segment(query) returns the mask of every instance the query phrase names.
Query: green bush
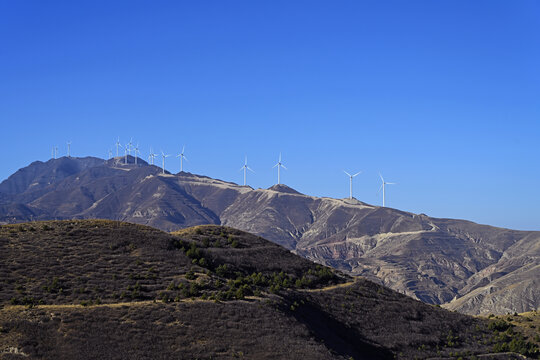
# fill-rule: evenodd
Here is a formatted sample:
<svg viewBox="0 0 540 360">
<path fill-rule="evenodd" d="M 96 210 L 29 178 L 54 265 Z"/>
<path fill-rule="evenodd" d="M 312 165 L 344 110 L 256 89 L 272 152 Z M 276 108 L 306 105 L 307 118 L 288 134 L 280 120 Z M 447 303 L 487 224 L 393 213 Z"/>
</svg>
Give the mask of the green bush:
<svg viewBox="0 0 540 360">
<path fill-rule="evenodd" d="M 216 269 L 216 273 L 218 276 L 225 277 L 227 273 L 228 269 L 228 266 L 225 264 L 221 265 L 219 265 Z"/>
<path fill-rule="evenodd" d="M 186 279 L 190 280 L 194 280 L 195 279 L 195 275 L 192 269 L 190 269 L 185 275 Z"/>
<path fill-rule="evenodd" d="M 489 323 L 488 328 L 489 329 L 493 331 L 505 331 L 513 326 L 512 324 L 508 323 L 504 320 L 502 319 L 498 319 L 500 320 L 493 321 Z"/>
<path fill-rule="evenodd" d="M 189 258 L 194 259 L 199 259 L 201 256 L 200 250 L 197 247 L 195 243 L 192 243 L 190 247 L 186 252 L 186 254 Z"/>
</svg>

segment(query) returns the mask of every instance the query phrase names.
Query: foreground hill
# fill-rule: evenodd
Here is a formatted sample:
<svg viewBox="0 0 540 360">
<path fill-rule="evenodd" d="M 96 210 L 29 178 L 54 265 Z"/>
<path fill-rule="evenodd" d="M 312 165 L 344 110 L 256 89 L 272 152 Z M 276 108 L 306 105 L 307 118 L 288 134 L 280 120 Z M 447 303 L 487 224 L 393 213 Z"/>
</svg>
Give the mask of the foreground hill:
<svg viewBox="0 0 540 360">
<path fill-rule="evenodd" d="M 222 226 L 201 226 L 169 234 L 145 226 L 109 221 L 82 220 L 71 221 L 34 222 L 0 227 L 0 359 L 36 358 L 57 359 L 209 358 L 366 359 L 419 358 L 490 354 L 488 358 L 499 358 L 492 351 L 520 352 L 537 358 L 537 348 L 532 337 L 504 327 L 511 325 L 466 316 L 422 303 L 364 279 L 355 279 L 297 256 L 279 246 L 253 235 Z M 507 352 L 502 358 L 519 358 Z"/>
<path fill-rule="evenodd" d="M 361 275 L 427 303 L 444 305 L 452 309 L 471 314 L 508 313 L 529 311 L 540 308 L 540 232 L 517 231 L 492 227 L 461 220 L 441 219 L 366 204 L 357 200 L 320 198 L 304 195 L 284 185 L 274 186 L 269 189 L 257 189 L 182 172 L 174 175 L 141 161 L 135 166 L 133 157 L 128 157 L 128 163 L 124 165 L 124 158 L 105 160 L 66 158 L 34 163 L 16 173 L 0 185 L 0 222 L 11 223 L 34 220 L 106 218 L 148 225 L 168 231 L 204 224 L 226 225 L 259 235 L 285 247 L 304 257 L 354 275 Z"/>
</svg>

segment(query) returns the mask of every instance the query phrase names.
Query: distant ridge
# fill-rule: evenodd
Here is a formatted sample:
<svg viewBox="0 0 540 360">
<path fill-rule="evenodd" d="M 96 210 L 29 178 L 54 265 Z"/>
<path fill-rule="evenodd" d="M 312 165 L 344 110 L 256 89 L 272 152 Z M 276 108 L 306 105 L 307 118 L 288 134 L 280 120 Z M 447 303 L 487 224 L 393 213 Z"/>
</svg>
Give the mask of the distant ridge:
<svg viewBox="0 0 540 360">
<path fill-rule="evenodd" d="M 148 225 L 167 231 L 205 224 L 226 225 L 262 236 L 304 257 L 355 275 L 361 275 L 427 303 L 440 304 L 470 314 L 520 312 L 538 309 L 540 303 L 540 232 L 508 230 L 460 220 L 432 218 L 424 215 L 370 205 L 355 199 L 319 198 L 305 195 L 283 184 L 273 186 L 268 189 L 257 189 L 186 172 L 162 175 L 162 169 L 138 159 L 138 166 L 133 166 L 134 158 L 128 155 L 128 165 L 122 163 L 123 157 L 106 160 L 94 158 L 64 158 L 34 163 L 18 171 L 0 184 L 0 223 L 12 223 L 36 220 L 105 218 Z"/>
</svg>

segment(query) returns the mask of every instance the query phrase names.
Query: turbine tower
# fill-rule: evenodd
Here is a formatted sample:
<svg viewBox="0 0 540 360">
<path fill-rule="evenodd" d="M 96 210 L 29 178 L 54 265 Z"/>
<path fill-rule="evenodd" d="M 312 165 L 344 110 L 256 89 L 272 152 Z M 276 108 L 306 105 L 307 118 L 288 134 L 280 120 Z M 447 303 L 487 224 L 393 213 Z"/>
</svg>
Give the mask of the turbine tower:
<svg viewBox="0 0 540 360">
<path fill-rule="evenodd" d="M 348 172 L 344 171 L 344 173 L 348 175 L 350 179 L 350 197 L 348 198 L 352 200 L 353 196 L 352 187 L 353 178 L 360 174 L 362 172 L 359 172 L 353 175 L 349 174 Z"/>
<path fill-rule="evenodd" d="M 110 148 L 108 151 L 108 159 L 111 159 L 112 155 L 112 151 Z"/>
<path fill-rule="evenodd" d="M 254 173 L 255 173 L 247 164 L 247 155 L 245 158 L 245 163 L 240 170 L 241 172 L 243 169 L 244 173 L 244 184 L 242 185 L 246 186 L 247 170 L 252 171 Z"/>
<path fill-rule="evenodd" d="M 119 148 L 121 145 L 119 138 L 118 137 L 116 144 L 116 157 L 120 156 L 119 155 Z"/>
<path fill-rule="evenodd" d="M 67 144 L 67 156 L 69 159 L 70 155 L 70 147 L 72 142 L 70 141 L 68 141 Z"/>
<path fill-rule="evenodd" d="M 288 169 L 282 164 L 281 159 L 282 157 L 280 152 L 279 157 L 279 159 L 277 163 L 271 168 L 273 168 L 277 167 L 278 169 L 278 181 L 277 183 L 279 186 L 280 182 L 280 168 L 282 167 L 286 170 Z"/>
<path fill-rule="evenodd" d="M 58 146 L 55 146 L 54 148 L 55 156 L 55 160 L 58 156 Z"/>
<path fill-rule="evenodd" d="M 187 161 L 189 160 L 185 157 L 184 153 L 185 149 L 185 144 L 182 149 L 182 152 L 175 157 L 180 157 L 181 161 L 181 165 L 180 172 L 184 171 L 183 170 L 183 160 L 185 159 Z"/>
<path fill-rule="evenodd" d="M 162 173 L 165 174 L 165 158 L 171 156 L 169 155 L 165 155 L 163 151 L 161 151 L 162 157 Z"/>
<path fill-rule="evenodd" d="M 380 187 L 378 192 L 380 192 L 382 188 L 383 198 L 383 205 L 381 206 L 385 207 L 385 186 L 388 185 L 393 185 L 397 183 L 385 182 L 385 181 L 381 174 L 379 172 L 379 175 L 381 179 L 382 182 L 381 187 Z"/>
</svg>

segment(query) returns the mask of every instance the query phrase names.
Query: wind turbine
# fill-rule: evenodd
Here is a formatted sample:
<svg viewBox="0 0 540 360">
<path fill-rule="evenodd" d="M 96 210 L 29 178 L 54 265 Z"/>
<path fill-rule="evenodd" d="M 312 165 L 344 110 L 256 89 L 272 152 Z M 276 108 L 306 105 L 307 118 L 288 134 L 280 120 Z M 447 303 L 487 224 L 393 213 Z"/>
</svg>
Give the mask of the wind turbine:
<svg viewBox="0 0 540 360">
<path fill-rule="evenodd" d="M 127 146 L 130 144 L 126 144 L 124 147 L 125 155 L 125 164 L 127 164 L 128 156 L 128 151 L 129 147 Z"/>
<path fill-rule="evenodd" d="M 119 148 L 121 145 L 120 140 L 119 142 L 119 138 L 118 137 L 116 144 L 116 157 L 120 156 L 119 155 Z"/>
<path fill-rule="evenodd" d="M 350 195 L 349 199 L 351 199 L 352 201 L 353 195 L 352 190 L 352 186 L 353 178 L 360 174 L 362 172 L 355 173 L 357 174 L 352 175 L 345 171 L 343 172 L 348 175 L 350 178 Z"/>
<path fill-rule="evenodd" d="M 152 147 L 151 149 L 150 147 L 150 151 L 149 158 L 148 156 L 151 165 L 154 165 L 154 160 L 157 155 L 158 154 L 153 153 Z"/>
<path fill-rule="evenodd" d="M 243 169 L 244 173 L 244 186 L 246 186 L 247 170 L 252 171 L 254 173 L 255 173 L 247 164 L 247 155 L 245 158 L 245 163 L 240 170 L 241 172 Z"/>
<path fill-rule="evenodd" d="M 139 144 L 136 144 L 138 145 L 134 148 L 135 158 L 135 164 L 137 164 L 137 156 L 138 152 L 140 155 L 139 148 Z"/>
<path fill-rule="evenodd" d="M 54 145 L 51 149 L 51 158 L 54 159 L 55 159 L 54 152 Z"/>
<path fill-rule="evenodd" d="M 67 144 L 67 151 L 68 149 L 67 154 L 67 156 L 70 157 L 70 146 L 72 142 L 70 141 L 68 141 Z"/>
<path fill-rule="evenodd" d="M 273 168 L 277 167 L 278 169 L 278 186 L 280 183 L 280 168 L 282 167 L 286 170 L 288 169 L 282 164 L 281 159 L 281 152 L 279 155 L 279 159 L 277 163 L 271 168 Z"/>
<path fill-rule="evenodd" d="M 162 173 L 165 174 L 165 158 L 171 156 L 169 155 L 165 155 L 163 151 L 161 151 L 162 157 Z"/>
<path fill-rule="evenodd" d="M 58 156 L 58 146 L 55 146 L 54 148 L 55 156 L 55 160 Z"/>
<path fill-rule="evenodd" d="M 379 175 L 381 179 L 382 183 L 380 188 L 379 189 L 379 193 L 382 188 L 383 196 L 383 207 L 385 207 L 385 186 L 388 185 L 392 185 L 397 183 L 385 182 L 385 181 L 381 174 L 379 172 Z"/>
<path fill-rule="evenodd" d="M 183 160 L 186 159 L 184 160 L 188 161 L 187 156 L 186 158 L 184 154 L 185 148 L 185 144 L 182 149 L 182 152 L 175 157 L 180 157 L 181 161 L 181 165 L 180 172 L 184 171 L 183 170 Z"/>
<path fill-rule="evenodd" d="M 132 141 L 133 139 L 131 138 L 129 143 L 128 144 L 128 150 L 127 150 L 129 155 L 130 155 L 132 148 Z"/>
<path fill-rule="evenodd" d="M 112 151 L 110 148 L 108 151 L 108 159 L 111 159 L 112 155 Z"/>
</svg>

